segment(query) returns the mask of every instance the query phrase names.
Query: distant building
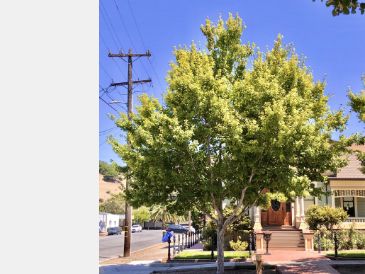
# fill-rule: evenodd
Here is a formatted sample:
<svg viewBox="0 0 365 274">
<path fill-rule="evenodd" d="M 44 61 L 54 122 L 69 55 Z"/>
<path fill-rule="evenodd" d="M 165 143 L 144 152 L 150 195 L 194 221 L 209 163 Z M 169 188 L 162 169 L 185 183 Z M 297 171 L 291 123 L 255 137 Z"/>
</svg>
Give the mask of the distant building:
<svg viewBox="0 0 365 274">
<path fill-rule="evenodd" d="M 100 214 L 99 212 L 99 233 L 102 232 L 107 232 L 107 229 L 110 227 L 115 227 L 122 226 L 123 223 L 125 218 L 124 215 L 125 214 L 114 214 L 101 212 Z"/>
</svg>

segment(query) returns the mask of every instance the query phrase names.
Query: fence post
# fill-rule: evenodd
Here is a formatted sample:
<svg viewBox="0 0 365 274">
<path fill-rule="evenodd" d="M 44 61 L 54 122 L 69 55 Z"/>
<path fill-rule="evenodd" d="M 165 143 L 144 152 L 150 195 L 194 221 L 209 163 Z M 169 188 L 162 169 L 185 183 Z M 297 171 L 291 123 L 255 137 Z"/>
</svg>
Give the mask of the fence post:
<svg viewBox="0 0 365 274">
<path fill-rule="evenodd" d="M 256 233 L 257 232 L 253 231 L 253 249 L 255 252 L 257 247 L 256 246 Z"/>
<path fill-rule="evenodd" d="M 180 235 L 182 236 L 182 250 L 186 249 L 185 248 L 184 235 L 185 234 Z"/>
<path fill-rule="evenodd" d="M 214 235 L 212 235 L 211 238 L 211 260 L 214 260 Z"/>
<path fill-rule="evenodd" d="M 180 234 L 178 234 L 178 254 L 181 250 L 180 241 Z"/>
<path fill-rule="evenodd" d="M 338 232 L 334 231 L 334 241 L 335 255 L 336 259 L 338 255 L 338 244 L 337 237 L 337 233 Z"/>
<path fill-rule="evenodd" d="M 320 231 L 318 234 L 318 253 L 321 253 L 321 242 Z"/>
<path fill-rule="evenodd" d="M 249 235 L 249 254 L 251 258 L 252 250 L 252 233 L 250 230 Z"/>
<path fill-rule="evenodd" d="M 169 236 L 168 238 L 168 257 L 167 261 L 171 261 L 171 251 L 170 253 L 171 240 Z"/>
<path fill-rule="evenodd" d="M 175 257 L 176 253 L 176 243 L 175 245 L 176 241 L 176 238 L 174 234 L 173 237 L 173 257 Z"/>
</svg>

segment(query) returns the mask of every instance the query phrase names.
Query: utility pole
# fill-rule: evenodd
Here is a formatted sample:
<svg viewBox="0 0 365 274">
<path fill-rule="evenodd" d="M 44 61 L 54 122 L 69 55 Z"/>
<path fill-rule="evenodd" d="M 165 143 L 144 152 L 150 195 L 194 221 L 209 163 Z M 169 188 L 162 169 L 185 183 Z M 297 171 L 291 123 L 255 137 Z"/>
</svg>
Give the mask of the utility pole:
<svg viewBox="0 0 365 274">
<path fill-rule="evenodd" d="M 143 54 L 133 54 L 130 48 L 128 54 L 119 53 L 117 54 L 108 53 L 108 57 L 128 58 L 128 82 L 113 83 L 109 86 L 123 86 L 128 85 L 128 99 L 127 104 L 128 114 L 128 118 L 131 119 L 131 115 L 133 111 L 133 84 L 141 84 L 151 82 L 151 79 L 144 80 L 140 80 L 132 81 L 132 73 L 133 57 L 150 57 L 151 53 L 148 51 Z M 131 239 L 132 233 L 131 235 L 132 217 L 132 208 L 126 201 L 125 206 L 125 221 L 124 232 L 125 230 L 124 239 L 124 250 L 123 257 L 129 257 L 131 253 Z M 126 190 L 128 190 L 130 177 L 129 179 L 127 175 L 126 182 Z M 127 134 L 127 143 L 130 144 L 129 139 Z"/>
</svg>

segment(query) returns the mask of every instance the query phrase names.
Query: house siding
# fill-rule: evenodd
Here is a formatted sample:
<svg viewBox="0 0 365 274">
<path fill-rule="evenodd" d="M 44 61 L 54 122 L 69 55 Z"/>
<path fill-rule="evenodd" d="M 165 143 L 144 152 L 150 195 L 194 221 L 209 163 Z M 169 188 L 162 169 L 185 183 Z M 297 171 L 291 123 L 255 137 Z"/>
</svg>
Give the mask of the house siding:
<svg viewBox="0 0 365 274">
<path fill-rule="evenodd" d="M 365 198 L 357 197 L 357 201 L 358 217 L 365 217 Z"/>
</svg>

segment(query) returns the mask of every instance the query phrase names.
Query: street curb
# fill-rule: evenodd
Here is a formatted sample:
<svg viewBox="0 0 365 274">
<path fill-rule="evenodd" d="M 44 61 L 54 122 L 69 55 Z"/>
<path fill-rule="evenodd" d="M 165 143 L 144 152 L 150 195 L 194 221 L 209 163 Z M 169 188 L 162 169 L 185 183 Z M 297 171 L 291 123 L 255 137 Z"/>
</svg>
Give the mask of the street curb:
<svg viewBox="0 0 365 274">
<path fill-rule="evenodd" d="M 217 265 L 214 263 L 210 264 L 212 265 L 205 265 L 199 266 L 199 264 L 187 266 L 183 268 L 177 269 L 173 269 L 173 265 L 172 268 L 164 270 L 155 270 L 150 273 L 169 273 L 184 272 L 193 271 L 197 269 L 198 266 L 200 271 L 201 270 L 207 270 L 216 269 Z M 224 266 L 224 270 L 249 269 L 251 270 L 256 268 L 255 264 L 251 263 L 250 264 L 246 263 L 245 264 L 241 263 L 234 263 L 236 264 Z M 264 266 L 274 269 L 276 268 L 276 265 L 270 264 L 264 264 Z M 152 265 L 156 267 L 158 266 L 156 265 Z"/>
</svg>

